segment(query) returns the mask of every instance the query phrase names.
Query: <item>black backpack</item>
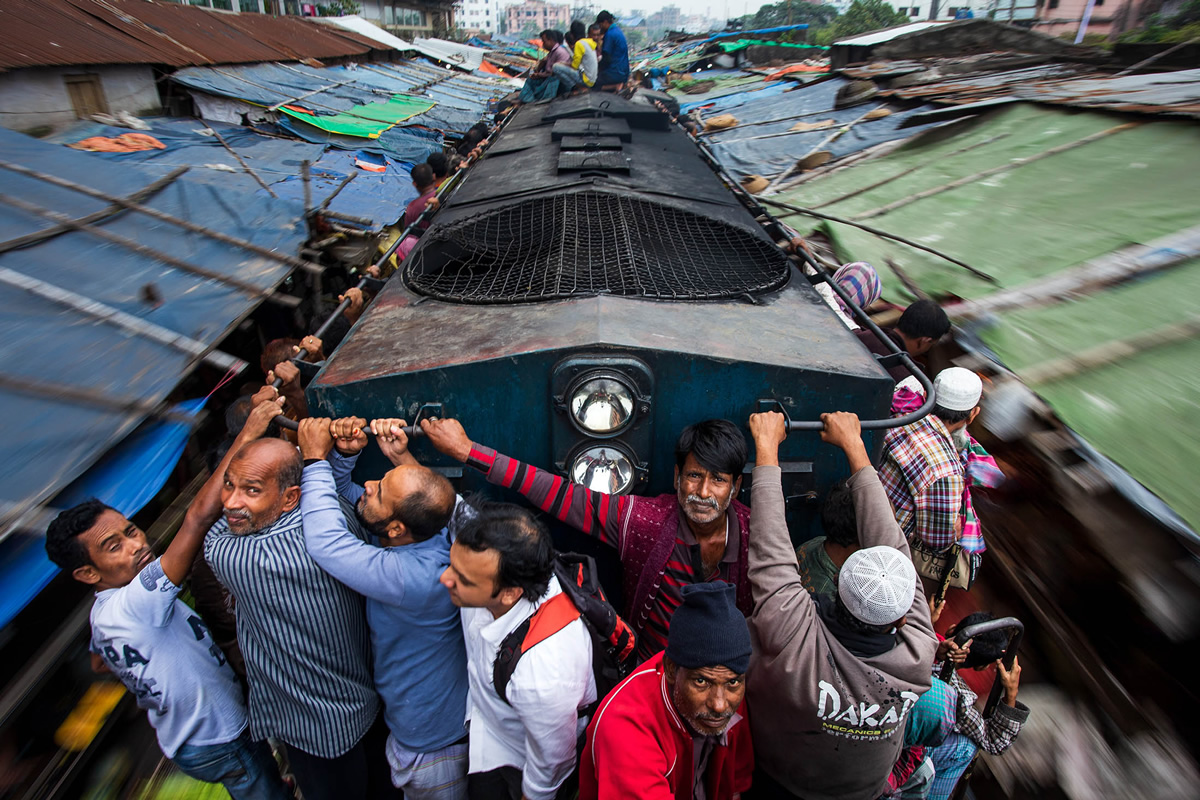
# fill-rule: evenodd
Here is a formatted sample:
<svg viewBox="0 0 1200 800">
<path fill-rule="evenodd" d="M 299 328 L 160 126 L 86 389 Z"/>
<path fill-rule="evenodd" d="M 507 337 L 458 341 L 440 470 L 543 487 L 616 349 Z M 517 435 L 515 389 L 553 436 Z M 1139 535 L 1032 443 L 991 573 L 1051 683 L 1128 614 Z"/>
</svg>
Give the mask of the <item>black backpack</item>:
<svg viewBox="0 0 1200 800">
<path fill-rule="evenodd" d="M 556 557 L 553 569 L 563 592 L 541 605 L 534 614 L 506 636 L 499 647 L 493 670 L 493 685 L 499 696 L 507 703 L 506 689 L 522 655 L 532 647 L 564 628 L 578 617 L 582 619 L 591 637 L 593 654 L 593 671 L 597 692 L 597 702 L 580 711 L 580 716 L 590 715 L 598 704 L 635 666 L 636 637 L 608 600 L 599 584 L 595 562 L 592 557 L 571 553 L 560 553 Z"/>
</svg>

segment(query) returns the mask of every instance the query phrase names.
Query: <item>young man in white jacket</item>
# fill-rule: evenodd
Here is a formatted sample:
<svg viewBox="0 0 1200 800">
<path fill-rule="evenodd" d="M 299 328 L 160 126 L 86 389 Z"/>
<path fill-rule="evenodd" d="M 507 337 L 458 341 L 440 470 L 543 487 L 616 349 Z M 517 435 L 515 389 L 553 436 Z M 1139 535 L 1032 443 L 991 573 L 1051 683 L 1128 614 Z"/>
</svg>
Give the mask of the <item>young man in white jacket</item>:
<svg viewBox="0 0 1200 800">
<path fill-rule="evenodd" d="M 470 692 L 468 712 L 470 726 L 468 794 L 471 799 L 551 800 L 576 767 L 576 743 L 589 721 L 577 713 L 598 699 L 592 669 L 592 641 L 583 621 L 577 618 L 521 654 L 502 698 L 494 686 L 494 663 L 504 638 L 563 591 L 553 573 L 554 551 L 548 531 L 530 512 L 512 504 L 481 505 L 469 521 L 462 523 L 450 551 L 450 563 L 440 580 L 461 612 L 466 646 Z"/>
</svg>

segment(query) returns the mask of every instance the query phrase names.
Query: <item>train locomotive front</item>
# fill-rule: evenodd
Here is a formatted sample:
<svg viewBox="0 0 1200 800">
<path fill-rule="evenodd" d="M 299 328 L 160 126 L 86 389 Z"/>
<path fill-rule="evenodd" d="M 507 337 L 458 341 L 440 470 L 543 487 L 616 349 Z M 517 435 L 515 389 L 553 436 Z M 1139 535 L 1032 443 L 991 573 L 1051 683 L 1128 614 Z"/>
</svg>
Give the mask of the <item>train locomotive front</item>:
<svg viewBox="0 0 1200 800">
<path fill-rule="evenodd" d="M 413 251 L 307 389 L 314 415 L 415 418 L 435 415 L 459 419 L 474 440 L 602 491 L 654 494 L 672 490 L 675 439 L 684 426 L 707 418 L 726 417 L 744 426 L 751 412 L 781 406 L 794 420 L 816 420 L 823 411 L 850 410 L 865 418 L 887 417 L 893 382 L 772 240 L 738 196 L 707 164 L 691 138 L 648 102 L 594 94 L 521 107 L 446 202 Z M 811 431 L 790 435 L 781 452 L 789 519 L 796 541 L 815 535 L 820 495 L 846 472 L 841 456 Z M 485 488 L 483 477 L 448 460 L 419 439 L 411 446 L 418 459 L 452 477 L 462 491 Z M 372 447 L 359 467 L 371 475 L 385 467 Z M 880 438 L 868 432 L 868 447 L 878 447 Z"/>
</svg>

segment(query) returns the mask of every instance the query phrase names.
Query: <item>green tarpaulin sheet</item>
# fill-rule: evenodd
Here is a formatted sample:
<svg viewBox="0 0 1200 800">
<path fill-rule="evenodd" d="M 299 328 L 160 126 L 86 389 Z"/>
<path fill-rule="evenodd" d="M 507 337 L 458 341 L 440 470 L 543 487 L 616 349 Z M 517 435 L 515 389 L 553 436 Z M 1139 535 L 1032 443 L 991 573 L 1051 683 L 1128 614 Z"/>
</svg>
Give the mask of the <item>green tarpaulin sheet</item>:
<svg viewBox="0 0 1200 800">
<path fill-rule="evenodd" d="M 777 199 L 848 218 L 1006 164 L 1014 167 L 914 201 L 862 222 L 944 251 L 999 279 L 995 286 L 931 255 L 844 225 L 795 216 L 785 220 L 802 231 L 822 228 L 832 237 L 842 261 L 866 260 L 879 268 L 887 299 L 911 300 L 884 262 L 890 256 L 930 295 L 978 299 L 1000 289 L 1025 285 L 1135 243 L 1144 243 L 1200 224 L 1200 198 L 1193 176 L 1200 174 L 1200 127 L 1186 122 L 1153 121 L 1032 161 L 1038 154 L 1129 122 L 1129 118 L 1014 104 L 963 125 L 956 136 L 943 129 L 887 156 L 807 182 Z M 1195 424 L 1200 396 L 1200 341 L 1164 344 L 1059 380 L 1049 380 L 1032 386 L 1071 428 L 1165 501 L 1195 529 L 1200 530 L 1200 493 L 1196 493 L 1187 467 L 1200 461 L 1200 431 Z M 985 342 L 1017 375 L 1031 366 L 1180 322 L 1200 312 L 1200 264 L 1188 264 L 1071 302 L 1001 314 L 982 334 Z M 842 201 L 840 197 L 890 178 L 895 179 Z"/>
<path fill-rule="evenodd" d="M 722 41 L 717 43 L 718 47 L 725 53 L 730 53 L 753 46 L 760 46 L 783 47 L 801 49 L 813 49 L 823 51 L 829 49 L 823 46 L 782 42 L 745 39 L 740 39 L 732 41 Z"/>
<path fill-rule="evenodd" d="M 328 132 L 374 139 L 388 129 L 401 122 L 431 109 L 437 104 L 430 100 L 402 95 L 396 95 L 387 101 L 356 106 L 353 110 L 341 112 L 334 115 L 321 115 L 310 113 L 297 106 L 285 106 L 280 109 L 285 114 Z"/>
</svg>

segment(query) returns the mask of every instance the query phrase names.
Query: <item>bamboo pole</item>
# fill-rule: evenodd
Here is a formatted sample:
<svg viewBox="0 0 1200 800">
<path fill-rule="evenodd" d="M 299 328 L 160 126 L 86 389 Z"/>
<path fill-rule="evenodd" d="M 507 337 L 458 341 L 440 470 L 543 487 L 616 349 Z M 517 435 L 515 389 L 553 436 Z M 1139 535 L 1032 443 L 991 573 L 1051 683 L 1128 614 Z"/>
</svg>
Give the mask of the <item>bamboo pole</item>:
<svg viewBox="0 0 1200 800">
<path fill-rule="evenodd" d="M 77 230 L 83 231 L 180 270 L 229 286 L 252 296 L 291 307 L 299 305 L 299 299 L 264 289 L 234 277 L 192 264 L 135 241 L 89 224 L 79 222 L 61 214 L 7 195 L 0 194 L 0 202 L 17 208 L 31 214 Z"/>
<path fill-rule="evenodd" d="M 854 215 L 852 219 L 857 220 L 868 219 L 885 214 L 891 211 L 922 199 L 942 193 L 999 173 L 1019 168 L 1043 159 L 1102 139 L 1115 134 L 1140 126 L 1142 122 L 1129 122 L 1090 135 L 1069 143 L 1052 148 L 1027 158 L 1011 162 L 958 179 L 949 183 L 920 192 L 881 207 Z"/>
<path fill-rule="evenodd" d="M 913 173 L 933 163 L 939 163 L 948 158 L 953 157 L 992 143 L 1012 134 L 1005 132 L 947 154 L 936 161 L 930 160 L 925 160 L 915 166 L 902 171 L 876 182 L 812 206 L 813 209 L 823 208 L 843 201 L 880 187 Z"/>
<path fill-rule="evenodd" d="M 323 211 L 329 208 L 332 202 L 348 184 L 358 177 L 359 172 L 351 172 L 342 180 L 334 190 L 321 204 L 318 210 Z"/>
<path fill-rule="evenodd" d="M 26 377 L 17 377 L 0 373 L 0 389 L 37 397 L 121 413 L 146 415 L 191 425 L 196 421 L 191 415 L 167 409 L 160 403 L 148 402 L 139 399 L 109 395 L 94 389 Z"/>
<path fill-rule="evenodd" d="M 303 198 L 305 213 L 307 215 L 313 210 L 312 201 L 311 172 L 311 162 L 308 160 L 303 160 L 301 164 L 301 176 L 303 184 Z"/>
<path fill-rule="evenodd" d="M 71 230 L 71 226 L 60 225 L 0 242 L 0 253 L 6 252 L 40 242 Z M 188 171 L 188 166 L 178 168 L 129 196 L 129 201 L 139 201 L 146 198 L 160 190 Z M 113 196 L 105 196 L 113 203 L 109 207 L 77 219 L 75 221 L 82 224 L 90 224 L 101 221 L 119 212 L 125 201 Z M 15 170 L 24 174 L 30 174 L 34 171 L 23 168 Z M 0 162 L 0 166 L 7 166 L 6 162 Z"/>
<path fill-rule="evenodd" d="M 99 199 L 108 201 L 122 208 L 134 211 L 203 236 L 244 249 L 266 258 L 311 272 L 324 272 L 320 265 L 262 247 L 246 240 L 225 234 L 144 205 L 130 198 L 122 198 L 68 180 L 0 160 L 0 167 Z M 89 225 L 96 220 L 81 217 L 77 222 Z M 0 252 L 5 252 L 7 243 L 0 243 Z M 186 167 L 167 176 L 182 174 Z"/>
<path fill-rule="evenodd" d="M 844 218 L 781 202 L 760 196 L 755 196 L 759 202 L 785 209 L 791 213 L 780 216 L 784 218 L 799 215 L 805 215 L 855 227 L 877 236 L 896 241 L 929 253 L 949 262 L 958 265 L 972 274 L 991 283 L 998 283 L 997 279 L 990 275 L 977 269 L 966 263 L 949 255 L 930 247 L 891 233 Z"/>
<path fill-rule="evenodd" d="M 278 195 L 265 182 L 244 160 L 226 141 L 215 129 L 208 128 L 220 143 L 235 159 L 242 167 L 244 171 L 248 174 L 266 191 L 274 198 L 278 198 Z"/>
<path fill-rule="evenodd" d="M 798 159 L 791 167 L 779 176 L 775 178 L 767 188 L 767 191 L 771 191 L 793 174 L 804 160 L 847 132 L 857 124 L 865 119 L 872 111 L 867 111 L 862 115 L 834 132 L 828 136 L 803 156 Z"/>
<path fill-rule="evenodd" d="M 280 107 L 294 103 L 320 93 L 351 83 L 355 82 L 354 78 L 327 85 L 280 102 L 268 107 L 267 110 L 271 112 L 276 112 Z"/>
<path fill-rule="evenodd" d="M 1141 352 L 1177 342 L 1189 340 L 1200 335 L 1200 316 L 1193 316 L 1182 321 L 1100 345 L 1063 358 L 1050 360 L 1017 370 L 1019 376 L 1028 386 L 1059 380 L 1123 360 Z"/>
<path fill-rule="evenodd" d="M 240 371 L 246 367 L 245 362 L 227 354 L 213 350 L 203 343 L 75 292 L 71 292 L 44 281 L 0 266 L 0 282 L 29 292 L 39 297 L 72 309 L 93 319 L 108 323 L 126 332 L 167 346 L 203 360 L 215 367 L 225 370 L 236 369 Z"/>
</svg>

